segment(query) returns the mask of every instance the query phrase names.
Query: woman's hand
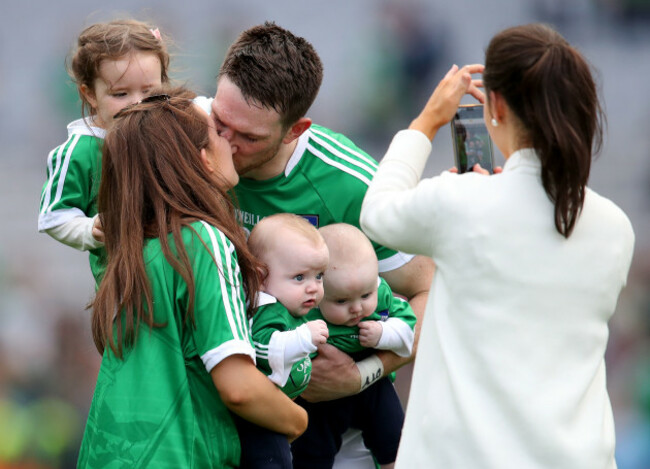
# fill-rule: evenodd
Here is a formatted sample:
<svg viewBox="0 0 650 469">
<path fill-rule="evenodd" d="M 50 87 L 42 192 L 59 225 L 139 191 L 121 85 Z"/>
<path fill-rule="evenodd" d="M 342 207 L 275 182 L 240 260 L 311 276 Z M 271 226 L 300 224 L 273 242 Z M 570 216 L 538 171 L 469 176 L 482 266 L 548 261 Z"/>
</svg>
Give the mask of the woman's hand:
<svg viewBox="0 0 650 469">
<path fill-rule="evenodd" d="M 449 122 L 454 116 L 462 98 L 466 94 L 470 94 L 481 102 L 485 102 L 485 96 L 479 89 L 482 85 L 482 80 L 472 80 L 472 74 L 483 72 L 484 66 L 479 63 L 458 68 L 455 64 L 440 82 L 436 88 L 418 117 L 414 119 L 409 128 L 423 132 L 431 141 L 436 134 L 438 129 Z"/>
<path fill-rule="evenodd" d="M 485 175 L 490 175 L 489 171 L 481 167 L 480 164 L 476 163 L 472 168 L 472 172 L 473 172 Z M 493 174 L 497 174 L 502 172 L 503 168 L 499 166 L 498 166 L 494 168 Z M 454 166 L 447 171 L 454 173 L 458 173 L 458 168 Z"/>
</svg>

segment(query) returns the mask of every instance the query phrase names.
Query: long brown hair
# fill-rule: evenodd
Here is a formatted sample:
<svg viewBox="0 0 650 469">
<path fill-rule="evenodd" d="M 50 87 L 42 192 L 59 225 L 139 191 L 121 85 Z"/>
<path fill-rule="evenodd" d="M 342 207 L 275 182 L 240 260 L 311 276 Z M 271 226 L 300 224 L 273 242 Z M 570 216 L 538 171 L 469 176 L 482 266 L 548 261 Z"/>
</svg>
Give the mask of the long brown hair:
<svg viewBox="0 0 650 469">
<path fill-rule="evenodd" d="M 598 152 L 602 144 L 602 130 L 604 119 L 595 83 L 588 64 L 579 52 L 568 43 L 561 35 L 546 25 L 530 24 L 507 29 L 494 36 L 487 48 L 483 81 L 486 90 L 500 93 L 523 126 L 523 138 L 535 148 L 541 161 L 542 169 L 541 173 L 543 187 L 555 206 L 555 225 L 558 232 L 568 238 L 574 227 L 584 202 L 586 186 L 589 176 L 592 154 Z"/>
<path fill-rule="evenodd" d="M 209 145 L 207 118 L 192 103 L 193 94 L 182 88 L 165 91 L 171 97 L 157 100 L 158 96 L 125 108 L 107 133 L 103 148 L 102 175 L 98 199 L 98 207 L 105 235 L 105 244 L 108 255 L 108 265 L 92 305 L 93 309 L 92 323 L 93 337 L 100 354 L 108 343 L 118 358 L 122 356 L 123 345 L 130 346 L 134 343 L 141 322 L 153 328 L 164 324 L 155 324 L 151 288 L 145 268 L 143 253 L 145 238 L 158 238 L 166 259 L 187 283 L 190 296 L 185 322 L 193 323 L 194 291 L 195 282 L 189 259 L 181 238 L 181 228 L 197 220 L 203 220 L 221 230 L 234 245 L 243 279 L 244 293 L 253 300 L 259 288 L 258 264 L 248 250 L 245 234 L 237 222 L 233 205 L 224 188 L 205 168 L 199 151 Z M 168 238 L 170 232 L 177 253 L 173 255 Z M 255 302 L 251 300 L 249 304 L 249 314 Z"/>
</svg>

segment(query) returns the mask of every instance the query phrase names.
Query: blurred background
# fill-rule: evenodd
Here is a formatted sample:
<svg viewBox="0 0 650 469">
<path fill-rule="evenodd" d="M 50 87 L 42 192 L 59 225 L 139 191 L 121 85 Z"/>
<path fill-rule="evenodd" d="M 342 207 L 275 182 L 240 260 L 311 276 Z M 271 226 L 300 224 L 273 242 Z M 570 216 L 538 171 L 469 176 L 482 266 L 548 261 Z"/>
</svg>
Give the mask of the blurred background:
<svg viewBox="0 0 650 469">
<path fill-rule="evenodd" d="M 215 94 L 215 77 L 225 51 L 241 30 L 270 19 L 313 42 L 326 67 L 322 91 L 308 115 L 316 122 L 346 134 L 380 160 L 393 134 L 409 123 L 450 65 L 482 62 L 484 50 L 493 34 L 508 26 L 537 21 L 550 23 L 586 56 L 596 70 L 608 120 L 607 135 L 602 153 L 594 162 L 590 186 L 625 209 L 636 231 L 635 255 L 628 282 L 612 322 L 607 358 L 609 387 L 617 428 L 617 461 L 620 469 L 650 469 L 650 186 L 650 102 L 646 77 L 650 76 L 650 0 L 493 0 L 489 2 L 426 0 L 331 0 L 327 2 L 242 0 L 199 2 L 113 0 L 109 2 L 70 0 L 2 2 L 0 8 L 0 468 L 74 468 L 100 360 L 90 338 L 90 312 L 85 309 L 94 291 L 86 254 L 64 246 L 37 231 L 38 206 L 48 152 L 66 139 L 66 124 L 80 116 L 80 103 L 65 70 L 65 60 L 79 32 L 91 23 L 127 16 L 152 22 L 173 40 L 173 77 L 204 95 Z M 432 176 L 454 164 L 449 128 L 440 131 L 425 175 Z"/>
</svg>

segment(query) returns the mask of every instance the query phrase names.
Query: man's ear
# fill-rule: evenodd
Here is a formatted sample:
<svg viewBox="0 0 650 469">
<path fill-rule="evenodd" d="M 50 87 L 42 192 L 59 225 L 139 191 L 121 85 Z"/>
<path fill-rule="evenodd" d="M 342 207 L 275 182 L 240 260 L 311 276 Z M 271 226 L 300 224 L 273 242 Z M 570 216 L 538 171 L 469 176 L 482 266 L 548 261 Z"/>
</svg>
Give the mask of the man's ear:
<svg viewBox="0 0 650 469">
<path fill-rule="evenodd" d="M 86 85 L 82 83 L 78 88 L 79 93 L 83 96 L 84 100 L 88 102 L 93 109 L 97 109 L 97 102 L 96 97 L 94 91 Z"/>
<path fill-rule="evenodd" d="M 200 149 L 200 155 L 201 161 L 208 172 L 209 174 L 213 174 L 215 172 L 216 168 L 213 167 L 213 163 L 211 159 L 208 157 L 207 152 L 205 148 Z"/>
<path fill-rule="evenodd" d="M 312 122 L 311 118 L 303 117 L 297 121 L 290 127 L 282 141 L 282 143 L 286 144 L 290 143 L 302 135 L 306 130 L 310 128 Z"/>
</svg>

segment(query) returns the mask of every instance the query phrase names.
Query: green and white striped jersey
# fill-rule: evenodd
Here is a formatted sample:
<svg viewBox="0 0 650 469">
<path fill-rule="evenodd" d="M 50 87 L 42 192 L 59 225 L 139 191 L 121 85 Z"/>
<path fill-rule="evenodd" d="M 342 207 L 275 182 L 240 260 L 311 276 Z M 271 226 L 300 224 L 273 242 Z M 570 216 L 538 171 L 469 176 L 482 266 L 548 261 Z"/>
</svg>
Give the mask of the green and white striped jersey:
<svg viewBox="0 0 650 469">
<path fill-rule="evenodd" d="M 165 259 L 158 239 L 147 240 L 144 250 L 145 263 L 152 290 L 155 321 L 166 326 L 150 329 L 141 325 L 134 347 L 125 352 L 123 360 L 117 359 L 108 347 L 104 354 L 79 456 L 79 467 L 225 468 L 239 466 L 240 447 L 236 429 L 228 410 L 221 400 L 209 372 L 215 365 L 232 355 L 243 354 L 255 359 L 245 308 L 245 302 L 241 276 L 234 247 L 220 230 L 204 222 L 195 222 L 182 230 L 183 242 L 187 250 L 195 281 L 194 328 L 185 318 L 189 296 L 186 283 Z"/>
<path fill-rule="evenodd" d="M 49 153 L 47 160 L 47 179 L 42 188 L 38 224 L 39 232 L 59 226 L 77 217 L 94 217 L 97 213 L 97 197 L 101 175 L 102 143 L 106 130 L 94 126 L 83 119 L 79 119 L 67 125 L 68 139 Z M 103 248 L 89 250 L 90 267 L 96 280 L 99 281 L 104 268 L 105 252 Z"/>
<path fill-rule="evenodd" d="M 318 125 L 314 125 L 300 136 L 296 148 L 283 173 L 269 180 L 259 181 L 241 178 L 234 190 L 239 207 L 238 214 L 240 221 L 248 231 L 264 217 L 277 213 L 288 212 L 301 215 L 317 227 L 343 222 L 358 227 L 361 205 L 369 184 L 377 170 L 377 162 L 345 136 Z M 380 272 L 396 269 L 407 263 L 413 257 L 373 243 L 379 262 Z"/>
<path fill-rule="evenodd" d="M 257 367 L 273 381 L 286 394 L 292 399 L 298 396 L 307 388 L 311 375 L 311 362 L 310 353 L 315 352 L 317 348 L 310 342 L 304 345 L 296 329 L 307 322 L 305 317 L 293 317 L 285 307 L 275 298 L 265 293 L 261 293 L 258 302 L 259 306 L 252 319 L 252 334 L 257 360 Z M 293 341 L 292 347 L 286 342 Z M 294 355 L 288 352 L 293 349 Z"/>
</svg>

